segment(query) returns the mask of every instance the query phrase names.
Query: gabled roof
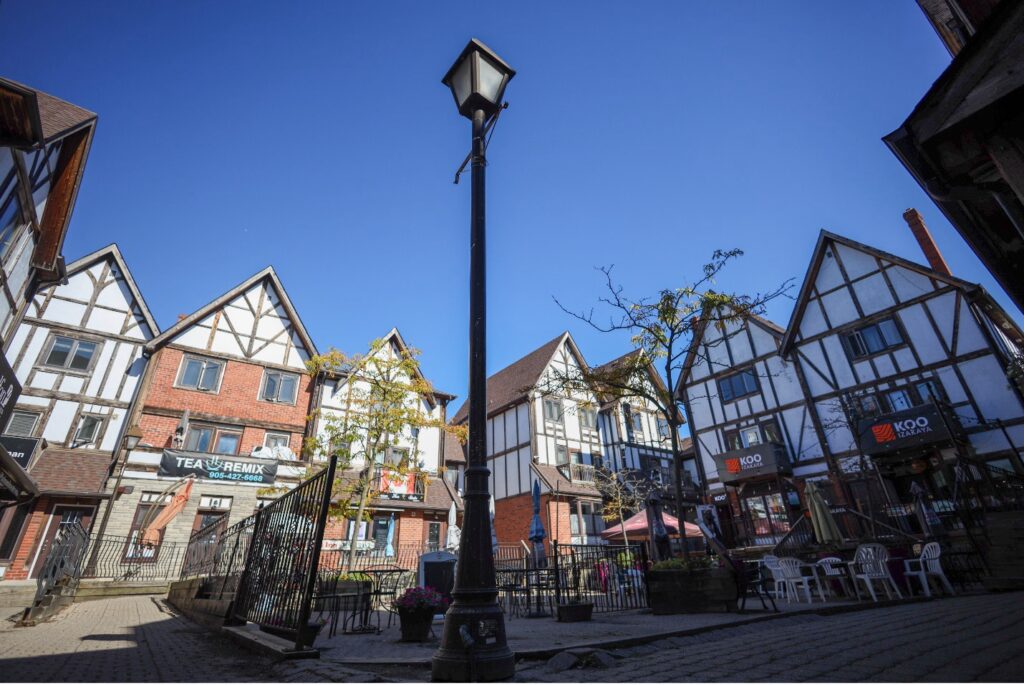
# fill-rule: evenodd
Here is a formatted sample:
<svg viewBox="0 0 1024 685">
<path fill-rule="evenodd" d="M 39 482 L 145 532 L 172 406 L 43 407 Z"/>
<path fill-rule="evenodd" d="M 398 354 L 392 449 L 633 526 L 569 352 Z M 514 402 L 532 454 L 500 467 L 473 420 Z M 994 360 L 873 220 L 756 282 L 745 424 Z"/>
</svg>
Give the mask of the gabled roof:
<svg viewBox="0 0 1024 685">
<path fill-rule="evenodd" d="M 644 352 L 643 348 L 637 348 L 606 363 L 594 368 L 592 373 L 596 376 L 612 371 L 617 367 L 626 365 L 628 363 L 634 363 L 639 358 L 644 356 Z M 655 370 L 651 362 L 646 365 L 646 370 L 650 379 L 660 392 L 666 392 L 665 380 Z M 597 393 L 602 402 L 605 403 L 614 399 L 617 393 L 607 391 L 603 389 L 597 389 Z"/>
<path fill-rule="evenodd" d="M 140 309 L 146 323 L 154 335 L 159 335 L 160 330 L 131 274 L 126 262 L 117 245 L 113 243 L 84 256 L 76 260 L 67 266 L 67 275 L 71 276 L 90 267 L 97 262 L 111 258 L 116 262 L 127 284 L 132 295 Z"/>
<path fill-rule="evenodd" d="M 443 434 L 443 459 L 444 463 L 465 463 L 466 459 L 464 446 L 456 436 L 446 431 Z"/>
<path fill-rule="evenodd" d="M 855 250 L 861 251 L 938 281 L 946 283 L 969 292 L 979 291 L 980 286 L 939 272 L 930 268 L 884 251 L 827 231 L 821 230 L 798 296 L 780 348 L 780 353 L 785 355 L 791 350 L 813 287 L 829 244 L 838 243 Z"/>
<path fill-rule="evenodd" d="M 703 339 L 706 328 L 711 318 L 707 316 L 706 310 L 701 312 L 693 332 L 690 346 L 674 391 L 676 397 L 682 400 L 683 396 L 682 392 L 684 384 L 688 381 L 697 353 L 697 348 Z M 785 334 L 785 329 L 773 322 L 757 314 L 747 313 L 744 317 L 746 323 L 754 323 L 776 338 L 781 339 Z"/>
<path fill-rule="evenodd" d="M 180 333 L 239 296 L 255 285 L 265 280 L 269 282 L 276 291 L 280 300 L 309 354 L 314 355 L 319 353 L 290 300 L 284 287 L 272 266 L 268 266 L 190 315 L 182 319 L 146 344 L 146 350 L 151 352 L 161 347 Z"/>
<path fill-rule="evenodd" d="M 487 415 L 501 409 L 526 396 L 538 383 L 542 374 L 566 339 L 579 363 L 585 366 L 585 362 L 570 334 L 566 331 L 488 378 L 486 387 L 487 399 Z M 461 406 L 452 419 L 452 423 L 462 423 L 468 416 L 468 400 Z"/>
<path fill-rule="evenodd" d="M 22 145 L 35 145 L 44 144 L 84 126 L 96 123 L 97 114 L 46 93 L 9 79 L 0 78 L 0 99 L 4 106 L 0 108 L 0 133 L 3 137 L 17 139 Z"/>
</svg>

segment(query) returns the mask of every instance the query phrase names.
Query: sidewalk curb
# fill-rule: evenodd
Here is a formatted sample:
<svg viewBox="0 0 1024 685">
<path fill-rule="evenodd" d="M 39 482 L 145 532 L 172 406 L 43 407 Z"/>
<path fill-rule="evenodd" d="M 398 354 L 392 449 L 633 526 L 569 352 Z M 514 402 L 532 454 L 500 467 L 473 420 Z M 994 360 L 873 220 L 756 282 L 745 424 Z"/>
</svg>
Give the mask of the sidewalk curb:
<svg viewBox="0 0 1024 685">
<path fill-rule="evenodd" d="M 754 616 L 726 623 L 638 635 L 624 638 L 583 642 L 549 648 L 538 648 L 514 651 L 516 661 L 528 661 L 545 660 L 557 654 L 568 650 L 625 648 L 642 645 L 657 640 L 696 635 L 723 629 L 728 629 L 763 622 L 805 615 L 829 616 L 927 602 L 936 599 L 955 599 L 974 596 L 961 594 L 952 597 L 934 598 L 918 597 L 870 602 L 865 602 L 829 607 L 811 607 L 785 612 Z M 389 665 L 430 667 L 431 659 L 408 658 L 404 659 L 358 658 L 344 657 L 332 658 L 329 653 L 321 653 L 321 660 L 345 666 L 384 666 Z"/>
</svg>

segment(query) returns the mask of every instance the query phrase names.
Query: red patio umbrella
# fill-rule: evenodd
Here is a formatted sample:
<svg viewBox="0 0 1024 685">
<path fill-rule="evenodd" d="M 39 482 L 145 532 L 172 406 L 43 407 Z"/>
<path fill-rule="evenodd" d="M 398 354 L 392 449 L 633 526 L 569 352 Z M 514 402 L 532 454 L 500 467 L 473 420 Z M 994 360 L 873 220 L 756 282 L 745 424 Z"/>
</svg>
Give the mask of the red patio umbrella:
<svg viewBox="0 0 1024 685">
<path fill-rule="evenodd" d="M 623 527 L 625 528 L 625 534 L 631 540 L 648 540 L 648 527 L 645 511 L 641 511 L 628 519 L 622 524 L 616 525 L 602 532 L 601 537 L 607 540 L 624 538 Z M 669 534 L 674 535 L 678 533 L 678 519 L 663 511 L 662 517 Z M 689 522 L 684 522 L 687 539 L 696 537 L 703 538 L 703 534 L 698 526 Z"/>
</svg>

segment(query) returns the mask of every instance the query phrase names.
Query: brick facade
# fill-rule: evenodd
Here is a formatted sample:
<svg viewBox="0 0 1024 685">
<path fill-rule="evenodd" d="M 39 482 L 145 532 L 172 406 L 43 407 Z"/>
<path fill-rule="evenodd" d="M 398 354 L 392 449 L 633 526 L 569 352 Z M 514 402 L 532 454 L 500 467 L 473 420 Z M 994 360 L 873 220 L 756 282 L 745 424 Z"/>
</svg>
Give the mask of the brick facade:
<svg viewBox="0 0 1024 685">
<path fill-rule="evenodd" d="M 519 545 L 521 541 L 527 541 L 533 514 L 532 494 L 526 494 L 495 501 L 494 529 L 500 545 Z M 547 534 L 546 545 L 550 545 L 552 540 L 567 543 L 571 541 L 571 525 L 570 521 L 571 503 L 566 497 L 556 498 L 550 494 L 541 494 L 541 519 Z"/>
</svg>

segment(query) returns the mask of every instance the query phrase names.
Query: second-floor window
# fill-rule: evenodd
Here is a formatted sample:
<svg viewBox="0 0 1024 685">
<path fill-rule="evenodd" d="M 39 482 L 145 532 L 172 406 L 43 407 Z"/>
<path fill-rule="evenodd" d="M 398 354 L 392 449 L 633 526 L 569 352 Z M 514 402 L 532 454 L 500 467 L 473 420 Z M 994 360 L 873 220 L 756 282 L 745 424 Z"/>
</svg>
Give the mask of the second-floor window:
<svg viewBox="0 0 1024 685">
<path fill-rule="evenodd" d="M 544 420 L 554 422 L 561 423 L 563 419 L 563 411 L 562 404 L 560 399 L 545 399 L 543 403 Z"/>
<path fill-rule="evenodd" d="M 104 421 L 103 417 L 87 414 L 83 414 L 81 417 L 73 439 L 74 446 L 80 446 L 89 445 L 96 442 Z"/>
<path fill-rule="evenodd" d="M 903 338 L 893 318 L 887 318 L 869 325 L 862 327 L 842 336 L 844 344 L 851 358 L 855 359 L 872 355 L 904 344 Z"/>
<path fill-rule="evenodd" d="M 20 436 L 25 436 L 30 437 L 34 435 L 40 417 L 40 413 L 19 410 L 15 410 L 12 414 L 6 430 L 6 434 Z"/>
<path fill-rule="evenodd" d="M 184 445 L 184 449 L 190 451 L 231 455 L 237 454 L 241 440 L 242 432 L 236 429 L 213 426 L 193 425 L 189 426 Z"/>
<path fill-rule="evenodd" d="M 555 448 L 555 460 L 557 465 L 561 465 L 570 463 L 569 462 L 568 448 L 564 445 L 557 445 Z"/>
<path fill-rule="evenodd" d="M 658 435 L 663 439 L 669 439 L 671 436 L 671 432 L 669 424 L 667 420 L 663 418 L 658 418 L 657 421 Z"/>
<path fill-rule="evenodd" d="M 294 374 L 268 370 L 264 372 L 263 387 L 260 397 L 265 401 L 291 404 L 295 403 L 298 384 L 298 376 Z"/>
<path fill-rule="evenodd" d="M 47 366 L 67 369 L 75 371 L 87 371 L 95 354 L 97 347 L 97 343 L 56 335 L 51 340 L 49 349 L 44 359 L 44 364 Z"/>
<path fill-rule="evenodd" d="M 223 368 L 223 362 L 199 357 L 186 356 L 183 362 L 177 385 L 184 388 L 209 392 L 218 392 L 220 381 Z"/>
<path fill-rule="evenodd" d="M 758 385 L 755 370 L 748 368 L 719 379 L 718 383 L 720 396 L 723 402 L 727 402 L 756 393 L 758 390 Z"/>
<path fill-rule="evenodd" d="M 290 435 L 286 433 L 274 433 L 268 432 L 265 436 L 264 446 L 268 448 L 280 447 L 284 448 L 288 448 L 290 443 Z"/>
<path fill-rule="evenodd" d="M 597 413 L 595 410 L 588 408 L 581 408 L 579 414 L 580 423 L 582 428 L 586 429 L 595 430 L 597 429 Z"/>
<path fill-rule="evenodd" d="M 630 418 L 632 430 L 635 436 L 640 437 L 644 436 L 644 422 L 642 413 L 634 411 L 631 415 Z"/>
</svg>

